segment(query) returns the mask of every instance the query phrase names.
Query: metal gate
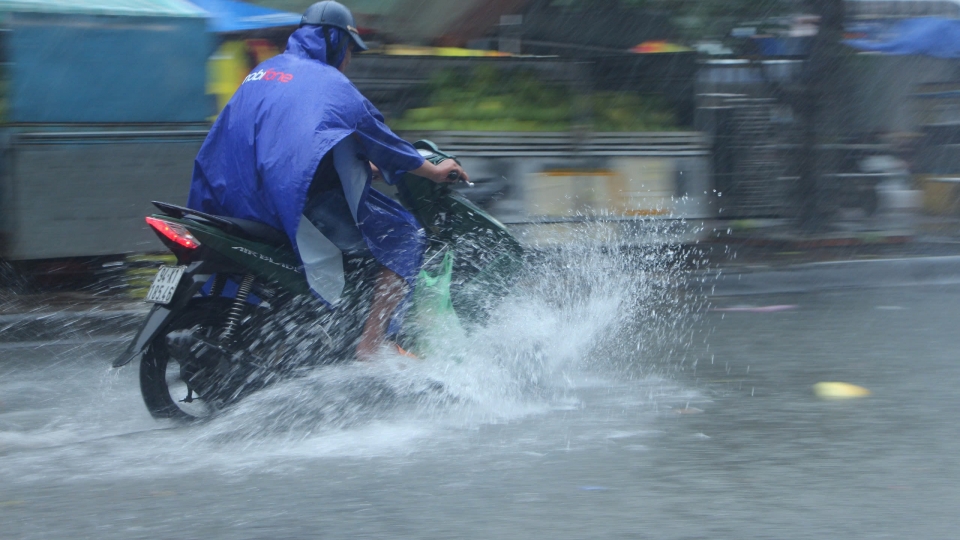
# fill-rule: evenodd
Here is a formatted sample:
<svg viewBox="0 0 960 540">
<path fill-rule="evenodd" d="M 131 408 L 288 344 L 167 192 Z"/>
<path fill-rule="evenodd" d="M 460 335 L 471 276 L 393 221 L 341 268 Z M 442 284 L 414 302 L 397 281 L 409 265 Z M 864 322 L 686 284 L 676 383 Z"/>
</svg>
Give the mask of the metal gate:
<svg viewBox="0 0 960 540">
<path fill-rule="evenodd" d="M 796 133 L 786 109 L 774 99 L 766 98 L 729 97 L 722 100 L 719 106 L 712 111 L 715 116 L 714 161 L 715 181 L 718 196 L 718 216 L 732 218 L 786 218 L 795 215 L 795 206 L 790 204 L 792 188 L 796 185 L 797 175 L 790 155 Z"/>
</svg>

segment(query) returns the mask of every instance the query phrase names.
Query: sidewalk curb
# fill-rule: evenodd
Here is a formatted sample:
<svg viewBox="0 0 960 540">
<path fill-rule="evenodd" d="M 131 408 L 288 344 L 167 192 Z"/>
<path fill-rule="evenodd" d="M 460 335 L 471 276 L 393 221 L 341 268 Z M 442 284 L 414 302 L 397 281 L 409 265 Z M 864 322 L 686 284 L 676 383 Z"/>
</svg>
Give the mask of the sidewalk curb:
<svg viewBox="0 0 960 540">
<path fill-rule="evenodd" d="M 801 293 L 823 291 L 926 285 L 960 284 L 960 256 L 929 256 L 922 257 L 810 263 L 779 267 L 735 267 L 690 274 L 690 288 L 714 297 Z M 148 311 L 146 305 L 144 309 L 90 310 L 59 310 L 0 314 L 0 343 L 80 342 L 85 341 L 95 342 L 114 337 L 130 336 L 143 321 Z"/>
<path fill-rule="evenodd" d="M 811 263 L 775 268 L 730 268 L 701 274 L 697 280 L 699 289 L 710 296 L 731 296 L 806 292 L 903 286 L 960 284 L 960 256 L 939 256 Z"/>
<path fill-rule="evenodd" d="M 149 308 L 140 310 L 136 309 L 112 310 L 72 310 L 46 311 L 0 314 L 0 328 L 8 324 L 26 321 L 47 321 L 65 324 L 81 319 L 96 319 L 107 320 L 125 316 L 140 316 L 149 313 Z"/>
<path fill-rule="evenodd" d="M 78 310 L 46 311 L 0 314 L 0 343 L 43 342 L 76 342 L 101 340 L 106 337 L 130 336 L 139 326 L 148 312 L 147 310 Z"/>
</svg>

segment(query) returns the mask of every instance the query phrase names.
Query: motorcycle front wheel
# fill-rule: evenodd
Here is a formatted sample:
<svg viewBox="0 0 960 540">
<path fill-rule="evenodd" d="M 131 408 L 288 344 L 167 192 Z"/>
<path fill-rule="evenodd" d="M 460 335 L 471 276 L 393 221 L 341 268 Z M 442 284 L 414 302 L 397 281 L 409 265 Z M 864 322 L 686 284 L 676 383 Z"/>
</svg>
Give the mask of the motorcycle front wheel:
<svg viewBox="0 0 960 540">
<path fill-rule="evenodd" d="M 171 353 L 169 339 L 172 334 L 185 334 L 207 339 L 214 338 L 221 329 L 226 314 L 232 300 L 228 298 L 213 298 L 197 297 L 175 316 L 163 333 L 157 336 L 146 349 L 141 360 L 139 373 L 141 392 L 145 404 L 152 417 L 157 418 L 191 421 L 209 418 L 218 410 L 218 402 L 198 383 L 204 375 L 203 370 L 214 370 L 215 366 L 205 365 L 201 358 L 179 358 Z"/>
</svg>

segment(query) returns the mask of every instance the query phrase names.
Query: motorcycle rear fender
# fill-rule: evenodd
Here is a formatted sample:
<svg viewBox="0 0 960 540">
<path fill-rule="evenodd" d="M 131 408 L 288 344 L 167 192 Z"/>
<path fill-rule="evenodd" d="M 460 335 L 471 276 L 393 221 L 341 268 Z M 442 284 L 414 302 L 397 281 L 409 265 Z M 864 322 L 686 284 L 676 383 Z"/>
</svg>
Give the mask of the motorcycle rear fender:
<svg viewBox="0 0 960 540">
<path fill-rule="evenodd" d="M 127 364 L 143 352 L 153 339 L 165 329 L 175 314 L 185 307 L 210 278 L 216 270 L 213 264 L 206 261 L 197 261 L 188 266 L 170 303 L 166 305 L 154 304 L 133 340 L 124 352 L 113 362 L 112 367 L 117 368 Z"/>
<path fill-rule="evenodd" d="M 226 233 L 221 230 L 188 220 L 180 220 L 183 225 L 197 238 L 204 248 L 214 251 L 225 260 L 286 290 L 298 294 L 309 294 L 310 290 L 301 264 L 297 255 L 289 244 L 281 246 L 270 245 L 245 239 Z M 166 218 L 173 221 L 178 220 Z"/>
</svg>

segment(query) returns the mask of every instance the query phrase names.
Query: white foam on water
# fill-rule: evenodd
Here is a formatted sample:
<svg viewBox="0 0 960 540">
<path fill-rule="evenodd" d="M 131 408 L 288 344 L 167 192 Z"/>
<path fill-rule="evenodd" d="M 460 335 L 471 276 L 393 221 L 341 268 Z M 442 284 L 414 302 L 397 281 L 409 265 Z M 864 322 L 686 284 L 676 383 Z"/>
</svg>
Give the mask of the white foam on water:
<svg viewBox="0 0 960 540">
<path fill-rule="evenodd" d="M 466 333 L 451 331 L 431 341 L 430 354 L 420 361 L 389 354 L 374 362 L 319 367 L 305 376 L 278 383 L 254 393 L 208 422 L 185 426 L 151 420 L 140 402 L 134 367 L 99 377 L 92 392 L 78 393 L 57 410 L 47 413 L 51 420 L 22 427 L 0 412 L 0 480 L 25 481 L 51 475 L 79 480 L 106 475 L 159 475 L 198 469 L 237 472 L 301 466 L 303 460 L 333 457 L 405 456 L 456 440 L 486 425 L 507 424 L 537 415 L 574 414 L 583 407 L 582 393 L 609 389 L 619 409 L 653 410 L 657 401 L 690 400 L 696 393 L 673 386 L 664 368 L 681 352 L 698 305 L 682 299 L 676 290 L 680 275 L 674 253 L 657 248 L 639 249 L 625 253 L 600 240 L 551 252 L 525 271 L 513 293 L 496 309 L 485 324 Z M 625 431 L 602 426 L 579 439 L 614 440 L 643 438 L 649 429 Z"/>
</svg>

